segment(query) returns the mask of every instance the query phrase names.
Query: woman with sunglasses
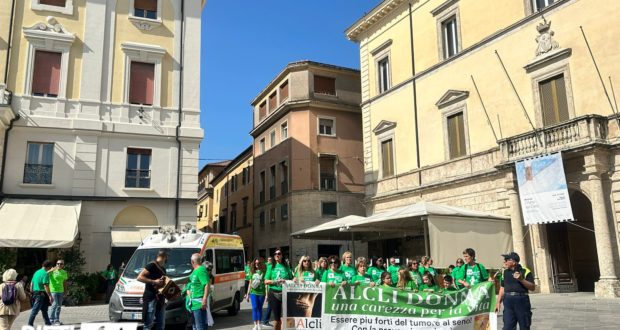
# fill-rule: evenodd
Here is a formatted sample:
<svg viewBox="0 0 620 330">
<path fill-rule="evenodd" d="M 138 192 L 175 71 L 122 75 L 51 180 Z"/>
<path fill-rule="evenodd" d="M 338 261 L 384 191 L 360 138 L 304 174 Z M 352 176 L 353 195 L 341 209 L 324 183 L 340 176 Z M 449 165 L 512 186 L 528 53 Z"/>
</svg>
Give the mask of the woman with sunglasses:
<svg viewBox="0 0 620 330">
<path fill-rule="evenodd" d="M 412 279 L 415 283 L 417 287 L 420 287 L 423 283 L 422 277 L 422 273 L 420 271 L 419 265 L 419 261 L 415 259 L 408 261 L 408 268 L 410 275 Z"/>
<path fill-rule="evenodd" d="M 254 330 L 261 329 L 260 324 L 262 317 L 262 313 L 265 297 L 265 278 L 266 266 L 260 259 L 256 258 L 250 265 L 249 274 L 250 272 L 249 290 L 249 297 L 252 307 L 252 319 L 254 323 Z"/>
<path fill-rule="evenodd" d="M 340 266 L 340 270 L 343 271 L 347 281 L 350 282 L 357 272 L 354 263 L 353 255 L 350 251 L 346 251 L 342 256 L 342 265 Z"/>
<path fill-rule="evenodd" d="M 386 271 L 383 258 L 378 258 L 376 261 L 374 266 L 369 268 L 368 270 L 368 274 L 370 275 L 372 280 L 376 283 L 380 283 L 380 280 L 382 273 Z"/>
<path fill-rule="evenodd" d="M 367 273 L 368 266 L 365 258 L 360 256 L 357 260 L 356 267 L 357 273 L 352 278 L 351 283 L 354 285 L 365 284 L 373 287 L 375 284 Z"/>
<path fill-rule="evenodd" d="M 302 256 L 296 270 L 294 278 L 294 282 L 312 282 L 316 280 L 316 274 L 313 269 L 311 260 L 309 256 Z"/>
<path fill-rule="evenodd" d="M 461 272 L 463 271 L 464 261 L 462 258 L 457 258 L 455 267 L 450 274 L 451 276 L 454 280 L 454 284 L 455 288 L 460 289 L 464 287 L 464 286 L 455 279 L 461 279 Z"/>
<path fill-rule="evenodd" d="M 281 249 L 277 249 L 274 254 L 272 267 L 268 269 L 265 278 L 265 284 L 269 286 L 268 301 L 274 315 L 274 329 L 281 330 L 282 326 L 282 284 L 287 280 L 292 280 L 293 276 L 289 266 L 284 260 Z"/>
<path fill-rule="evenodd" d="M 328 284 L 333 287 L 336 285 L 346 285 L 347 281 L 343 271 L 340 270 L 340 259 L 336 256 L 330 256 L 328 259 L 330 268 L 324 272 L 321 282 Z"/>
</svg>

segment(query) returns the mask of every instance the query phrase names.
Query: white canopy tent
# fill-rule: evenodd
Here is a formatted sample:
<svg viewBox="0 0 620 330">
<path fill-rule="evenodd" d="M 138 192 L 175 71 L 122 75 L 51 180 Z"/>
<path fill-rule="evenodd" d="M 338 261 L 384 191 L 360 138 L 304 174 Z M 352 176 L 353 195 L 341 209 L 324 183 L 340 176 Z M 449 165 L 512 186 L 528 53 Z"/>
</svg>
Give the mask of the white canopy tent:
<svg viewBox="0 0 620 330">
<path fill-rule="evenodd" d="M 138 226 L 134 227 L 111 227 L 111 247 L 132 247 L 137 248 L 142 242 L 145 238 L 153 234 L 154 230 L 159 228 L 159 226 Z"/>
<path fill-rule="evenodd" d="M 57 200 L 11 199 L 5 199 L 0 206 L 0 222 L 2 230 L 0 230 L 0 247 L 25 248 L 67 248 L 72 246 L 78 233 L 78 225 L 81 209 L 81 201 Z"/>
<path fill-rule="evenodd" d="M 296 238 L 309 239 L 357 240 L 368 241 L 401 238 L 424 235 L 425 247 L 424 255 L 432 255 L 436 266 L 443 267 L 452 264 L 465 248 L 473 248 L 477 253 L 477 260 L 490 267 L 501 267 L 501 261 L 500 254 L 511 250 L 512 242 L 510 223 L 510 218 L 451 206 L 425 202 L 421 202 L 380 212 L 369 217 L 347 216 L 310 228 L 296 232 L 291 235 Z"/>
</svg>

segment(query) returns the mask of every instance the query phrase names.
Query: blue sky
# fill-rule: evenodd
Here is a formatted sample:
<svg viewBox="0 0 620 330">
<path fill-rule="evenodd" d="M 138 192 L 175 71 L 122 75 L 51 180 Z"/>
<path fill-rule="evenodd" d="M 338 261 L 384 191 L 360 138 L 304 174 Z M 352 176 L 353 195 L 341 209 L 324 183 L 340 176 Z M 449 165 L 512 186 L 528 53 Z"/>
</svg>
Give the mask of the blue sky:
<svg viewBox="0 0 620 330">
<path fill-rule="evenodd" d="M 200 146 L 200 167 L 207 163 L 233 158 L 251 144 L 250 132 L 252 125 L 251 101 L 288 63 L 301 60 L 310 60 L 354 68 L 359 68 L 359 46 L 345 38 L 343 31 L 373 8 L 381 0 L 207 0 L 202 16 L 201 109 L 201 125 L 205 132 L 205 137 Z"/>
</svg>

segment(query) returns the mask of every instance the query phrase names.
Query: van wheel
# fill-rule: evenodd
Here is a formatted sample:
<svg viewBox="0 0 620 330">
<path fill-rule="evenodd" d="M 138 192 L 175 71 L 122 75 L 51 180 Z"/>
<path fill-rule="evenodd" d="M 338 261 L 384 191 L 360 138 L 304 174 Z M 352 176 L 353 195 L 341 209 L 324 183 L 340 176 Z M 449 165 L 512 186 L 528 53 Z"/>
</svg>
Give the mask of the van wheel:
<svg viewBox="0 0 620 330">
<path fill-rule="evenodd" d="M 238 313 L 240 309 L 240 302 L 239 293 L 236 293 L 232 304 L 228 309 L 228 315 L 231 316 L 236 316 Z"/>
</svg>

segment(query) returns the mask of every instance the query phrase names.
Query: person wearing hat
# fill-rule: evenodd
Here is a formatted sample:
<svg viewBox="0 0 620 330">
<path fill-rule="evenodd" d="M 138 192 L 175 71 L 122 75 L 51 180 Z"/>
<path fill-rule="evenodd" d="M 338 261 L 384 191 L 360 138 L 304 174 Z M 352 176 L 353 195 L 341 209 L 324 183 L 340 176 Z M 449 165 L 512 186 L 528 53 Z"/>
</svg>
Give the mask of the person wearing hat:
<svg viewBox="0 0 620 330">
<path fill-rule="evenodd" d="M 504 323 L 503 330 L 515 329 L 518 322 L 520 329 L 530 329 L 532 312 L 528 292 L 535 290 L 533 273 L 527 268 L 523 267 L 519 264 L 520 258 L 518 254 L 514 252 L 501 255 L 504 259 L 504 270 L 500 284 L 501 285 L 496 306 L 496 311 L 499 312 L 503 301 L 504 305 L 503 322 Z"/>
<path fill-rule="evenodd" d="M 0 286 L 0 295 L 3 295 L 5 291 L 13 294 L 8 297 L 2 296 L 0 300 L 0 330 L 10 330 L 15 320 L 20 313 L 21 307 L 21 302 L 26 301 L 27 298 L 24 287 L 21 282 L 17 282 L 16 279 L 18 274 L 16 270 L 12 269 L 8 269 L 3 273 L 2 278 L 3 283 Z M 5 289 L 8 285 L 9 288 Z"/>
<path fill-rule="evenodd" d="M 150 329 L 164 330 L 165 326 L 165 298 L 159 293 L 159 289 L 165 285 L 165 279 L 166 271 L 165 266 L 168 256 L 168 249 L 159 250 L 155 261 L 148 263 L 138 276 L 137 279 L 140 282 L 145 283 L 145 290 L 142 297 L 143 303 L 143 309 L 142 316 L 145 330 Z"/>
</svg>

